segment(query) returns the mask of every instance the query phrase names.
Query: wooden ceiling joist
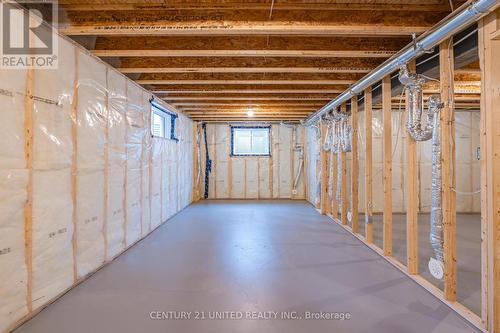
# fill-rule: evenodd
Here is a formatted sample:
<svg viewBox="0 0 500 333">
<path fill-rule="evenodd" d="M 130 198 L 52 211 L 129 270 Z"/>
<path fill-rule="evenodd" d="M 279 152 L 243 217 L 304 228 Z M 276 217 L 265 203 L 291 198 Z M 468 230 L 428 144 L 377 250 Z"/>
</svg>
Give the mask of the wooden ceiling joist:
<svg viewBox="0 0 500 333">
<path fill-rule="evenodd" d="M 446 14 L 442 12 L 409 12 L 403 15 L 398 10 L 372 11 L 345 10 L 341 11 L 276 11 L 270 20 L 269 15 L 269 8 L 265 10 L 241 10 L 236 7 L 226 10 L 166 10 L 94 11 L 68 11 L 64 13 L 60 27 L 61 32 L 68 35 L 115 35 L 128 36 L 137 35 L 141 36 L 164 35 L 293 35 L 366 36 L 409 36 L 413 33 L 421 33 L 429 28 Z"/>
<path fill-rule="evenodd" d="M 209 85 L 221 85 L 225 84 L 238 85 L 299 85 L 347 85 L 352 84 L 356 82 L 356 80 L 137 80 L 136 83 L 143 85 L 196 85 L 200 84 Z"/>
<path fill-rule="evenodd" d="M 177 107 L 188 107 L 197 106 L 204 107 L 202 106 L 213 107 L 243 107 L 247 106 L 264 107 L 274 107 L 278 106 L 285 107 L 289 107 L 293 108 L 294 107 L 321 106 L 326 103 L 317 102 L 313 103 L 309 102 L 305 103 L 300 103 L 283 101 L 275 102 L 276 103 L 262 102 L 264 103 L 250 101 L 245 103 L 236 103 L 229 101 L 227 103 L 213 102 L 177 102 L 169 103 Z"/>
<path fill-rule="evenodd" d="M 151 50 L 147 49 L 141 50 L 122 50 L 118 49 L 116 50 L 106 49 L 104 50 L 93 50 L 92 53 L 99 57 L 214 57 L 246 57 L 250 56 L 257 57 L 298 57 L 353 58 L 387 58 L 395 54 L 395 51 L 370 50 L 228 50 Z"/>
<path fill-rule="evenodd" d="M 338 25 L 302 25 L 276 24 L 272 25 L 259 22 L 252 24 L 241 25 L 236 22 L 225 22 L 219 25 L 208 25 L 204 24 L 200 25 L 184 24 L 167 25 L 148 23 L 141 25 L 134 24 L 130 25 L 69 25 L 63 26 L 58 30 L 63 34 L 71 36 L 105 36 L 109 35 L 130 36 L 148 36 L 152 35 L 156 36 L 169 35 L 305 35 L 328 36 L 346 36 L 350 35 L 361 36 L 411 36 L 412 33 L 422 33 L 427 30 L 431 26 L 392 26 L 370 25 L 352 25 L 348 26 Z"/>
<path fill-rule="evenodd" d="M 144 57 L 123 57 L 119 58 L 119 67 L 124 68 L 232 68 L 274 68 L 311 68 L 326 69 L 331 68 L 354 69 L 372 69 L 379 65 L 384 59 L 382 58 L 321 58 L 289 57 L 213 57 Z M 154 49 L 155 46 L 143 45 L 131 45 L 126 41 L 117 43 L 98 43 L 93 49 Z M 339 49 L 339 43 L 325 43 L 325 46 L 302 42 L 301 48 L 295 47 L 295 49 L 301 49 L 330 50 L 333 48 Z M 235 48 L 233 40 L 229 44 L 216 47 L 208 42 L 200 46 L 201 49 L 207 49 L 208 44 L 214 49 L 230 49 Z M 270 36 L 270 46 L 268 46 L 267 42 L 262 45 L 254 45 L 253 49 L 268 49 L 271 45 L 274 49 L 275 40 Z M 279 49 L 286 49 L 297 43 L 297 38 L 293 40 L 287 39 L 285 44 L 280 46 Z M 354 38 L 351 43 L 345 45 L 345 49 L 352 49 L 360 46 Z M 198 37 L 190 37 L 191 42 L 191 48 L 197 44 Z M 171 45 L 178 45 L 176 40 L 175 43 L 160 46 L 165 49 L 170 49 L 175 48 Z M 384 49 L 393 51 L 398 49 L 398 45 L 394 44 Z M 239 48 L 244 49 L 249 49 L 249 44 L 247 42 Z M 375 44 L 371 49 L 381 49 L 383 46 Z M 183 49 L 188 49 L 188 45 L 183 45 Z"/>
<path fill-rule="evenodd" d="M 228 116 L 232 117 L 237 116 L 248 116 L 248 113 L 246 111 L 234 112 L 223 112 L 197 111 L 193 110 L 191 111 L 186 111 L 185 113 L 191 116 L 220 116 L 224 117 Z M 300 116 L 304 117 L 311 113 L 311 112 L 273 112 L 254 112 L 254 116 L 258 117 L 265 116 L 288 116 L 295 117 Z"/>
<path fill-rule="evenodd" d="M 151 92 L 158 94 L 334 94 L 341 93 L 344 91 L 340 89 L 256 89 L 243 90 L 241 89 L 236 89 L 234 90 L 154 90 Z"/>
<path fill-rule="evenodd" d="M 188 101 L 192 103 L 196 101 L 205 101 L 210 102 L 225 101 L 231 102 L 236 101 L 246 101 L 250 103 L 254 101 L 312 101 L 316 100 L 321 101 L 329 101 L 335 97 L 284 97 L 280 96 L 260 97 L 253 97 L 249 98 L 243 97 L 214 97 L 210 96 L 202 97 L 193 97 L 189 96 L 185 97 L 171 96 L 162 98 L 162 99 L 166 101 L 170 101 L 174 104 L 176 104 L 175 101 Z"/>
<path fill-rule="evenodd" d="M 367 68 L 337 68 L 333 67 L 329 68 L 317 67 L 302 67 L 298 68 L 290 67 L 217 67 L 198 67 L 180 68 L 158 67 L 149 68 L 147 67 L 134 67 L 126 68 L 118 68 L 123 74 L 140 73 L 367 73 L 371 70 Z"/>
<path fill-rule="evenodd" d="M 340 1 L 320 0 L 308 1 L 286 0 L 168 0 L 60 0 L 59 22 L 60 32 L 71 36 L 104 60 L 179 110 L 196 120 L 213 121 L 298 121 L 321 107 L 410 42 L 412 33 L 421 34 L 450 13 L 449 0 L 362 0 Z M 476 108 L 478 86 L 469 81 L 478 81 L 478 65 L 473 64 L 458 71 L 456 77 L 461 95 L 456 97 L 457 109 Z M 437 90 L 439 86 L 434 81 L 424 88 L 426 92 Z M 400 101 L 393 97 L 392 108 L 398 110 Z M 254 117 L 247 117 L 248 109 L 254 110 Z M 465 1 L 452 1 L 454 8 Z"/>
<path fill-rule="evenodd" d="M 150 10 L 191 10 L 196 9 L 213 10 L 230 9 L 237 8 L 241 10 L 263 10 L 268 11 L 270 7 L 269 0 L 247 2 L 243 1 L 191 1 L 177 0 L 165 2 L 164 0 L 132 1 L 123 2 L 96 0 L 83 1 L 59 0 L 58 2 L 62 11 L 127 11 Z M 356 1 L 345 3 L 333 3 L 329 1 L 299 2 L 282 0 L 273 4 L 273 11 L 289 10 L 306 11 L 329 11 L 348 10 L 373 11 L 385 11 L 389 10 L 406 11 L 416 11 L 420 12 L 427 11 L 437 12 L 441 11 L 445 12 L 449 10 L 449 4 L 445 1 L 429 1 L 397 3 L 393 1 L 381 0 L 373 0 L 368 2 Z"/>
</svg>

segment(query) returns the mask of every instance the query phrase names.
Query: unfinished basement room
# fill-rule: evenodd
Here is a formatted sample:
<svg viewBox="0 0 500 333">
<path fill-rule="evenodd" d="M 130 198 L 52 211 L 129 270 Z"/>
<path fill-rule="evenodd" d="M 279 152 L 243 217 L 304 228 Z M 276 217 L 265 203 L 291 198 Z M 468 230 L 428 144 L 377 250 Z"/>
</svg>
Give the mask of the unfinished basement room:
<svg viewBox="0 0 500 333">
<path fill-rule="evenodd" d="M 327 333 L 500 333 L 500 0 L 0 0 L 0 333 Z"/>
</svg>

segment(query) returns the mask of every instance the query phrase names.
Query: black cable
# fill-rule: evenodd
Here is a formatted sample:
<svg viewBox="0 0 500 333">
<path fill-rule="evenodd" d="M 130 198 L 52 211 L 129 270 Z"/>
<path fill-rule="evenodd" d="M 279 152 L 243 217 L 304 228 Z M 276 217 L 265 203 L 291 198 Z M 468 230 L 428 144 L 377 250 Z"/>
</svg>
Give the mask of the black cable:
<svg viewBox="0 0 500 333">
<path fill-rule="evenodd" d="M 209 176 L 211 172 L 212 168 L 211 169 L 212 164 L 212 160 L 210 159 L 208 145 L 207 141 L 206 124 L 202 122 L 202 128 L 204 133 L 204 137 L 206 156 L 205 179 L 205 187 L 204 198 L 207 199 L 209 195 Z"/>
</svg>

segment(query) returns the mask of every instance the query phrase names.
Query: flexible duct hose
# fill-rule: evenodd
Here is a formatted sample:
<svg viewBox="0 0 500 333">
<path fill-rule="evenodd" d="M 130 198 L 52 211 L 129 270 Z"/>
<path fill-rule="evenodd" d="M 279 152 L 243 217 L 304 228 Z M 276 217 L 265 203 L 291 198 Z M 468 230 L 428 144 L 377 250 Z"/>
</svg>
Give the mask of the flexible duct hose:
<svg viewBox="0 0 500 333">
<path fill-rule="evenodd" d="M 433 113 L 434 121 L 433 121 L 432 144 L 432 166 L 431 215 L 430 240 L 435 256 L 436 260 L 442 263 L 444 262 L 443 246 L 444 244 L 443 229 L 442 206 L 442 197 L 441 193 L 442 179 L 441 150 L 441 134 L 439 114 L 443 106 L 438 95 L 434 95 L 429 98 L 429 113 Z"/>
<path fill-rule="evenodd" d="M 413 140 L 418 141 L 426 141 L 432 139 L 432 175 L 431 198 L 430 232 L 429 237 L 435 258 L 431 258 L 429 262 L 429 268 L 433 276 L 439 279 L 443 278 L 444 256 L 444 242 L 442 208 L 442 196 L 441 192 L 442 182 L 441 147 L 441 132 L 439 114 L 443 106 L 438 95 L 434 95 L 429 98 L 426 123 L 424 126 L 422 121 L 423 109 L 423 100 L 422 85 L 425 81 L 424 77 L 415 73 L 409 73 L 407 67 L 403 66 L 400 70 L 399 75 L 400 82 L 405 85 L 405 88 L 408 93 L 408 116 L 406 128 Z"/>
<path fill-rule="evenodd" d="M 433 122 L 434 113 L 430 109 L 426 113 L 427 118 L 424 126 L 422 119 L 422 116 L 424 112 L 423 107 L 423 99 L 422 84 L 426 81 L 424 77 L 415 73 L 409 73 L 406 66 L 401 66 L 399 74 L 399 80 L 405 87 L 405 89 L 408 93 L 408 103 L 409 107 L 406 128 L 411 137 L 416 141 L 426 141 L 432 139 L 434 120 Z"/>
</svg>

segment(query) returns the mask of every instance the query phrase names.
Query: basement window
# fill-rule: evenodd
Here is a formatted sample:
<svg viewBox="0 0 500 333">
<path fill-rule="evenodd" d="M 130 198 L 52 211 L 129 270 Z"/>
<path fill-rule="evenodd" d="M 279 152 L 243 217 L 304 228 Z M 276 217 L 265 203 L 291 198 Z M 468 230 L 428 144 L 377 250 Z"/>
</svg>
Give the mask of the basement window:
<svg viewBox="0 0 500 333">
<path fill-rule="evenodd" d="M 270 126 L 264 127 L 241 127 L 231 126 L 231 156 L 270 156 Z"/>
<path fill-rule="evenodd" d="M 178 141 L 176 134 L 176 120 L 178 116 L 174 113 L 168 111 L 162 107 L 157 104 L 152 102 L 151 105 L 151 132 L 152 136 L 162 138 Z"/>
</svg>

